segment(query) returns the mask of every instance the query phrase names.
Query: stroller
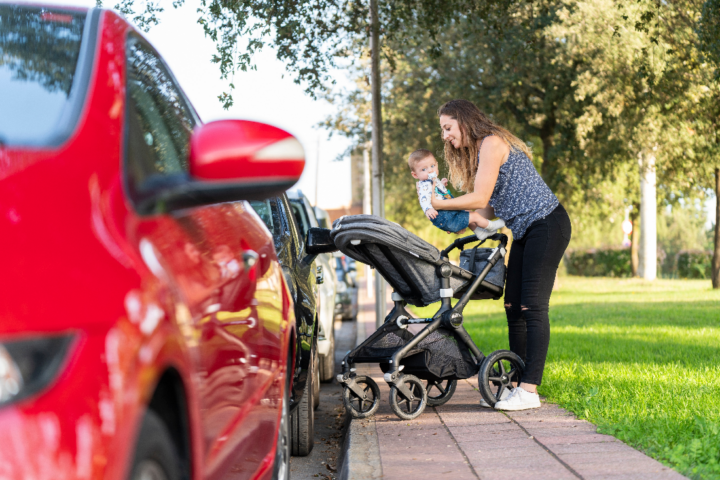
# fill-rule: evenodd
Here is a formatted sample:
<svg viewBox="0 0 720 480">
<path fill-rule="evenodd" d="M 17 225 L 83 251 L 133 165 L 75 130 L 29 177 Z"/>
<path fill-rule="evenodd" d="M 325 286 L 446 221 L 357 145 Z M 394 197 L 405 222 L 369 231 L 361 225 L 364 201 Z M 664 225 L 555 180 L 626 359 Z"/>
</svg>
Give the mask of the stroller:
<svg viewBox="0 0 720 480">
<path fill-rule="evenodd" d="M 497 402 L 505 389 L 512 388 L 512 382 L 519 382 L 525 365 L 518 355 L 506 350 L 495 351 L 485 358 L 463 326 L 463 311 L 469 300 L 500 299 L 503 293 L 505 278 L 504 260 L 508 237 L 498 233 L 488 238 L 500 242 L 495 249 L 479 248 L 483 241 L 472 249 L 464 250 L 464 246 L 479 241 L 475 234 L 457 239 L 448 247 L 441 251 L 394 223 L 373 215 L 343 216 L 334 222 L 332 230 L 312 229 L 308 236 L 308 253 L 320 253 L 337 249 L 349 257 L 374 267 L 393 288 L 392 299 L 394 305 L 381 326 L 361 344 L 347 354 L 342 363 L 342 372 L 336 378 L 343 387 L 343 402 L 353 418 L 365 418 L 373 415 L 379 406 L 379 387 L 372 378 L 356 374 L 355 365 L 361 363 L 378 363 L 390 388 L 390 407 L 400 419 L 411 420 L 420 415 L 426 407 L 443 405 L 452 397 L 458 381 L 477 374 L 481 395 L 491 406 Z M 404 308 L 408 304 L 421 307 L 437 302 L 441 305 L 432 318 L 415 318 Z M 457 248 L 461 250 L 459 267 L 448 262 L 448 253 Z M 407 330 L 411 324 L 429 324 L 415 336 Z M 451 306 L 451 298 L 459 299 L 455 306 Z"/>
</svg>

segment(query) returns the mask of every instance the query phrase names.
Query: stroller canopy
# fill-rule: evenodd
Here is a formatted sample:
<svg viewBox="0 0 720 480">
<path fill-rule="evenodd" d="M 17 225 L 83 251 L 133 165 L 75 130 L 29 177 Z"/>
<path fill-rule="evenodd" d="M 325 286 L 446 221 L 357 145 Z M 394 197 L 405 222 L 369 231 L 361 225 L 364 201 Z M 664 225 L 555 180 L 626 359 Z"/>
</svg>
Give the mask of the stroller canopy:
<svg viewBox="0 0 720 480">
<path fill-rule="evenodd" d="M 356 215 L 342 217 L 334 222 L 330 235 L 337 248 L 349 257 L 374 267 L 408 303 L 418 306 L 425 306 L 440 300 L 440 279 L 436 273 L 436 267 L 443 263 L 439 250 L 434 246 L 394 223 L 374 215 Z M 463 276 L 456 275 L 450 276 L 450 286 L 456 293 L 469 284 L 473 277 L 473 273 L 463 270 Z"/>
</svg>

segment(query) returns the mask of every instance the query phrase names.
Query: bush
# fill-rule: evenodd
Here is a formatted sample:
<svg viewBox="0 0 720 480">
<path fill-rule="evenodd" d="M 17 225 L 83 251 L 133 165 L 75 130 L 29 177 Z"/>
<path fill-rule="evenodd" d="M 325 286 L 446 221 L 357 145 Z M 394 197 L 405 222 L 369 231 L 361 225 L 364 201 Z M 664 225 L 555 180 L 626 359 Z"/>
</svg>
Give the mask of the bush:
<svg viewBox="0 0 720 480">
<path fill-rule="evenodd" d="M 603 249 L 593 249 L 568 251 L 565 258 L 565 262 L 568 274 L 572 275 L 587 276 L 622 277 L 631 277 L 632 273 L 630 248 L 605 248 Z"/>
<path fill-rule="evenodd" d="M 699 279 L 706 279 L 711 277 L 711 272 L 712 252 L 699 250 L 682 250 L 677 255 L 677 273 L 680 278 Z"/>
</svg>

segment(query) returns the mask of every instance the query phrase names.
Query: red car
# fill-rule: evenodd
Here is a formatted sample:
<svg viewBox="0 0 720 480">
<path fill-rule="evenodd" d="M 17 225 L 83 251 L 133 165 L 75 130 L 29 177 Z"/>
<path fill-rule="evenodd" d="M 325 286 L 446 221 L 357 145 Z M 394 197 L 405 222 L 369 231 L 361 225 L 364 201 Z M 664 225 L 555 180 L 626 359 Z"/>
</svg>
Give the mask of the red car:
<svg viewBox="0 0 720 480">
<path fill-rule="evenodd" d="M 298 180 L 305 163 L 300 143 L 281 129 L 245 120 L 202 123 L 158 54 L 131 25 L 112 11 L 0 4 L 0 348 L 0 479 L 91 479 L 288 478 L 289 395 L 295 366 L 297 335 L 292 300 L 274 251 L 272 235 L 247 201 L 278 195 Z"/>
</svg>

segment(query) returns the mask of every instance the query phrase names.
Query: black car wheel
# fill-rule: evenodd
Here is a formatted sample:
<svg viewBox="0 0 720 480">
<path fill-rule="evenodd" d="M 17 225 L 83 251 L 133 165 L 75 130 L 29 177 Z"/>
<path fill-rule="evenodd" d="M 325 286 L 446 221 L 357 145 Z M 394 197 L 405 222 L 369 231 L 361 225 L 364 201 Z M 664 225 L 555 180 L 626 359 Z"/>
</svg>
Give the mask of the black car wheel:
<svg viewBox="0 0 720 480">
<path fill-rule="evenodd" d="M 313 372 L 310 371 L 304 388 L 302 400 L 294 412 L 291 416 L 290 428 L 291 454 L 295 456 L 307 456 L 311 452 L 314 445 L 314 411 L 313 406 L 314 402 L 313 397 Z"/>
<path fill-rule="evenodd" d="M 136 445 L 133 463 L 129 478 L 131 480 L 180 480 L 180 473 L 178 467 L 180 463 L 170 434 L 165 424 L 155 412 L 148 410 L 145 414 Z"/>
</svg>

